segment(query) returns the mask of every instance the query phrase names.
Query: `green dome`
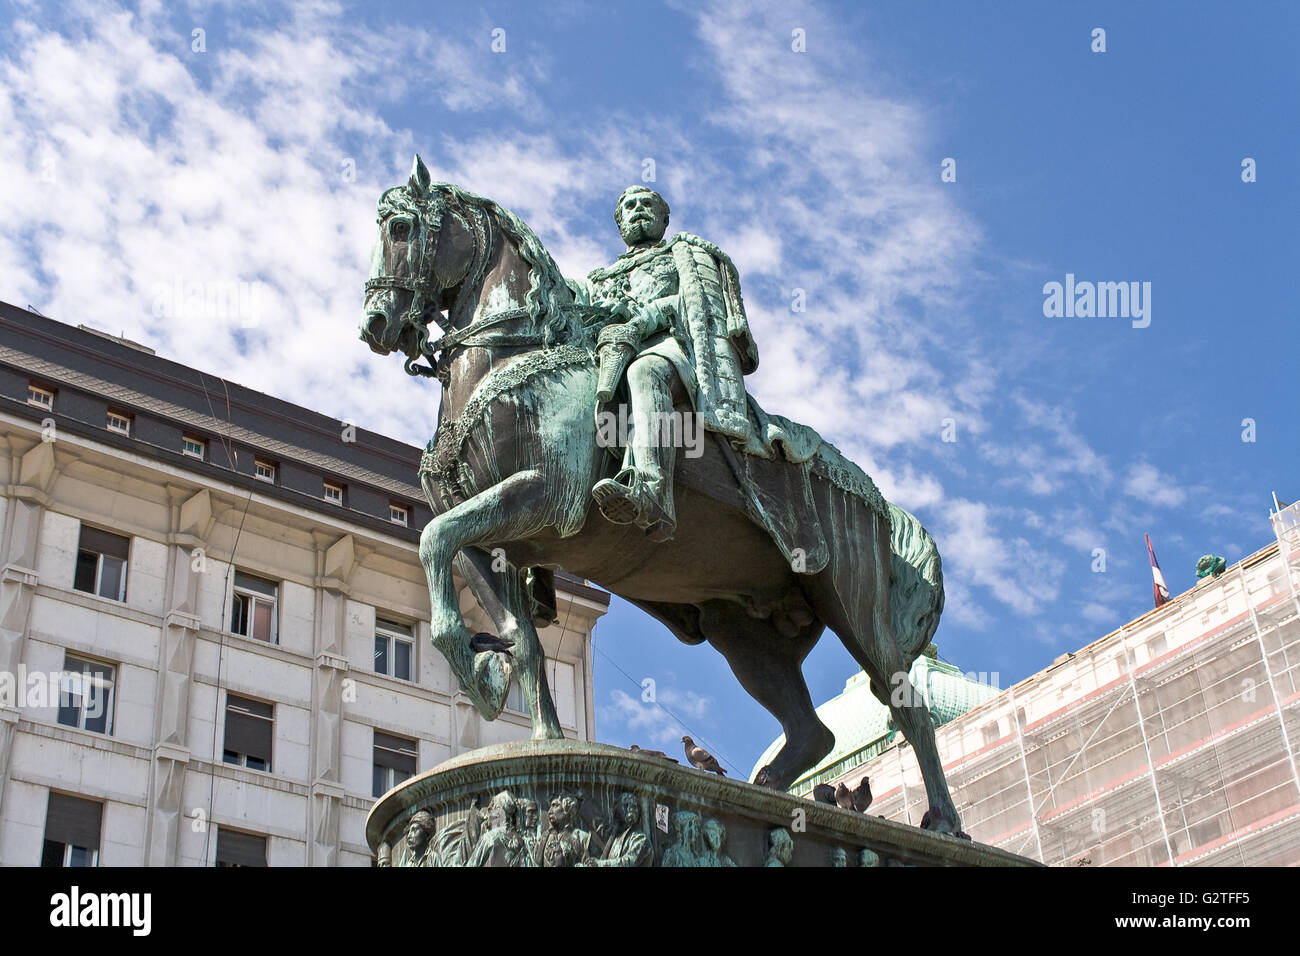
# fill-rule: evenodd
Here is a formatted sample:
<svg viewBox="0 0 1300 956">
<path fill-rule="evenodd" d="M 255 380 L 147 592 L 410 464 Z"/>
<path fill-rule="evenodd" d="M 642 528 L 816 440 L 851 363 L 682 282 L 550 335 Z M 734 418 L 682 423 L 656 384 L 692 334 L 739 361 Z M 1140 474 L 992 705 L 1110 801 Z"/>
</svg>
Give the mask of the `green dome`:
<svg viewBox="0 0 1300 956">
<path fill-rule="evenodd" d="M 847 681 L 843 692 L 817 708 L 818 717 L 835 735 L 835 747 L 818 765 L 805 773 L 788 788 L 790 792 L 808 792 L 817 784 L 839 777 L 891 747 L 898 732 L 889 709 L 871 694 L 868 676 L 860 670 Z M 933 721 L 940 726 L 1000 693 L 999 689 L 967 677 L 953 665 L 922 655 L 912 665 L 909 676 L 913 685 L 927 702 Z M 751 781 L 758 770 L 773 760 L 786 741 L 783 734 L 764 751 L 750 775 Z"/>
</svg>

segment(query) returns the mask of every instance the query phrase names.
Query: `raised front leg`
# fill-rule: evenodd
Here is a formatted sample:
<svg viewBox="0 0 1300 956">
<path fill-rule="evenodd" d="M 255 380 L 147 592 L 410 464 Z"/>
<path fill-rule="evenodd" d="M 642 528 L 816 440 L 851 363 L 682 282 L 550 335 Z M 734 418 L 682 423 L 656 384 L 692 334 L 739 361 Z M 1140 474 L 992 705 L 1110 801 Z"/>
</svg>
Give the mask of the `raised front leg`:
<svg viewBox="0 0 1300 956">
<path fill-rule="evenodd" d="M 493 559 L 491 555 L 471 545 L 456 555 L 455 563 L 486 613 L 496 626 L 501 641 L 511 646 L 509 651 L 532 721 L 533 739 L 562 739 L 563 735 L 545 674 L 543 648 L 531 618 L 530 601 L 526 586 L 526 571 Z"/>
<path fill-rule="evenodd" d="M 542 652 L 535 630 L 520 628 L 514 636 L 515 648 L 476 650 L 459 609 L 452 574 L 452 559 L 466 547 L 525 537 L 546 525 L 546 512 L 543 477 L 533 470 L 512 476 L 431 520 L 422 533 L 419 553 L 430 590 L 432 642 L 448 660 L 462 688 L 480 714 L 491 721 L 502 711 L 515 667 L 536 670 L 540 676 Z M 519 675 L 526 694 L 529 686 L 544 685 L 544 678 Z M 496 589 L 480 581 L 486 595 Z M 540 708 L 533 710 L 535 732 L 537 725 Z M 498 607 L 509 608 L 509 602 L 498 598 Z M 526 615 L 513 614 L 515 618 L 526 619 Z"/>
</svg>

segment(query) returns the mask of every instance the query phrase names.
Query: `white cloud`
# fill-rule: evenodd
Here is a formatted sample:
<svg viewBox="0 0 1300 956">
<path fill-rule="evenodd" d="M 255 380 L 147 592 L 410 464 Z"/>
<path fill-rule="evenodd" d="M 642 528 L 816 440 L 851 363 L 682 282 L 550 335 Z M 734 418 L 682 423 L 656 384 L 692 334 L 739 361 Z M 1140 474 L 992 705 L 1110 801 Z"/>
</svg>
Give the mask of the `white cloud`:
<svg viewBox="0 0 1300 956">
<path fill-rule="evenodd" d="M 1126 494 L 1149 506 L 1176 507 L 1182 504 L 1187 498 L 1187 493 L 1176 485 L 1173 479 L 1149 463 L 1140 462 L 1130 467 L 1124 480 L 1124 490 Z"/>
<path fill-rule="evenodd" d="M 1004 537 L 993 529 L 993 510 L 986 504 L 958 498 L 948 500 L 937 524 L 935 534 L 945 565 L 945 572 L 950 567 L 966 581 L 987 589 L 995 599 L 1020 615 L 1035 616 L 1047 610 L 1058 595 L 1065 566 L 1061 560 L 1042 548 L 1035 547 L 1022 537 Z"/>
<path fill-rule="evenodd" d="M 135 14 L 86 6 L 65 11 L 62 34 L 27 21 L 14 23 L 14 50 L 0 65 L 0 218 L 20 226 L 0 234 L 0 297 L 65 321 L 107 328 L 155 347 L 162 355 L 399 438 L 422 444 L 434 430 L 435 390 L 417 412 L 373 398 L 411 388 L 398 361 L 378 362 L 356 338 L 378 192 L 396 182 L 413 149 L 410 132 L 392 130 L 377 108 L 405 91 L 410 70 L 391 70 L 392 63 L 421 62 L 420 79 L 449 109 L 532 108 L 526 82 L 500 57 L 484 71 L 488 50 L 416 28 L 366 29 L 330 4 L 294 7 L 289 20 L 276 26 L 257 17 L 229 18 L 227 32 L 208 34 L 209 53 L 196 55 L 152 5 Z M 177 284 L 200 292 L 239 282 L 256 289 L 260 325 L 245 329 L 248 314 L 195 314 L 166 301 Z"/>
<path fill-rule="evenodd" d="M 648 702 L 616 689 L 609 694 L 609 704 L 602 708 L 601 718 L 602 724 L 612 721 L 641 746 L 649 745 L 653 749 L 664 749 L 672 755 L 677 755 L 670 747 L 684 735 L 692 733 L 691 727 L 709 718 L 714 703 L 711 697 L 687 690 L 664 688 L 658 691 L 658 702 Z"/>
</svg>

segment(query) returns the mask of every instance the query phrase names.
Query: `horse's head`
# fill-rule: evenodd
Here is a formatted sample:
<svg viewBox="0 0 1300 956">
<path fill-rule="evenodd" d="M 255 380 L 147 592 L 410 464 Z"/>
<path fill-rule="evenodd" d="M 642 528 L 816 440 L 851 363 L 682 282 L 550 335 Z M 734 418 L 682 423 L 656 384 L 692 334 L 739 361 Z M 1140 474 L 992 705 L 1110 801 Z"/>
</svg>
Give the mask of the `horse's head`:
<svg viewBox="0 0 1300 956">
<path fill-rule="evenodd" d="M 379 236 L 373 248 L 371 272 L 366 291 L 360 338 L 382 355 L 397 350 L 408 356 L 408 369 L 428 343 L 428 322 L 443 324 L 442 312 L 454 302 L 458 289 L 467 276 L 475 259 L 476 243 L 471 224 L 443 190 L 431 184 L 430 172 L 417 154 L 408 183 L 385 191 L 378 204 Z"/>
</svg>

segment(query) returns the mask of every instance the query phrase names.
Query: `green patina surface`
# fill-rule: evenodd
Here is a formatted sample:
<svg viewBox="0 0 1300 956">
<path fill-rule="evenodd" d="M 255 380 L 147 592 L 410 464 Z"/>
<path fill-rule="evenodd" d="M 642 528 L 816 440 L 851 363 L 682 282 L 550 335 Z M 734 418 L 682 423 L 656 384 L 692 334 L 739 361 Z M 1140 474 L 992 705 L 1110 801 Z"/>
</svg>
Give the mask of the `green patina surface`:
<svg viewBox="0 0 1300 956">
<path fill-rule="evenodd" d="M 459 756 L 400 785 L 377 801 L 367 820 L 366 835 L 371 848 L 389 866 L 845 866 L 1036 866 L 1035 862 L 998 849 L 710 774 L 656 757 L 603 744 L 573 741 L 526 741 L 483 748 Z M 410 851 L 403 843 L 413 818 L 427 824 L 424 837 L 437 852 Z M 539 809 L 535 827 L 519 809 L 530 805 Z"/>
<path fill-rule="evenodd" d="M 430 633 L 477 712 L 490 721 L 500 713 L 511 678 L 518 678 L 538 739 L 563 737 L 545 676 L 529 569 L 564 568 L 610 588 L 647 610 L 687 644 L 710 643 L 788 733 L 754 781 L 781 790 L 827 757 L 844 760 L 843 746 L 812 710 L 800 664 L 828 626 L 877 682 L 906 682 L 910 672 L 925 686 L 890 703 L 893 724 L 913 743 L 930 801 L 926 825 L 941 833 L 960 833 L 960 821 L 945 782 L 926 700 L 943 711 L 950 692 L 941 676 L 912 666 L 934 632 L 945 603 L 938 546 L 914 515 L 885 502 L 869 477 L 808 427 L 762 410 L 747 393 L 743 379 L 759 365 L 735 266 L 718 246 L 684 232 L 668 237 L 668 202 L 646 186 L 629 187 L 617 201 L 614 218 L 628 251 L 581 279 L 566 279 L 529 226 L 496 202 L 433 178 L 417 156 L 407 184 L 385 191 L 378 207 L 379 236 L 366 291 L 361 337 L 375 352 L 404 354 L 408 373 L 436 378 L 442 387 L 438 432 L 421 462 L 420 481 L 434 515 L 421 536 L 420 559 L 430 589 Z M 490 822 L 461 807 L 463 831 L 442 830 L 444 859 L 587 859 L 572 796 L 553 796 L 556 837 L 524 854 L 514 832 L 521 809 L 518 794 L 494 791 Z M 675 858 L 723 858 L 726 823 L 703 806 L 682 808 Z M 657 422 L 690 413 L 711 440 L 683 495 L 674 492 L 680 444 L 637 422 Z M 599 443 L 594 420 L 613 403 L 630 410 L 633 427 L 615 449 Z M 481 604 L 496 633 L 470 634 L 460 610 L 453 564 Z M 791 847 L 776 830 L 757 836 L 743 814 L 728 820 L 759 843 L 768 865 L 782 865 Z M 602 784 L 602 819 L 612 819 L 620 797 Z M 863 695 L 864 721 L 881 719 L 880 707 Z M 422 859 L 428 848 L 417 839 L 404 859 Z M 636 856 L 629 822 L 623 847 Z M 410 823 L 417 836 L 426 831 L 424 818 Z"/>
</svg>

